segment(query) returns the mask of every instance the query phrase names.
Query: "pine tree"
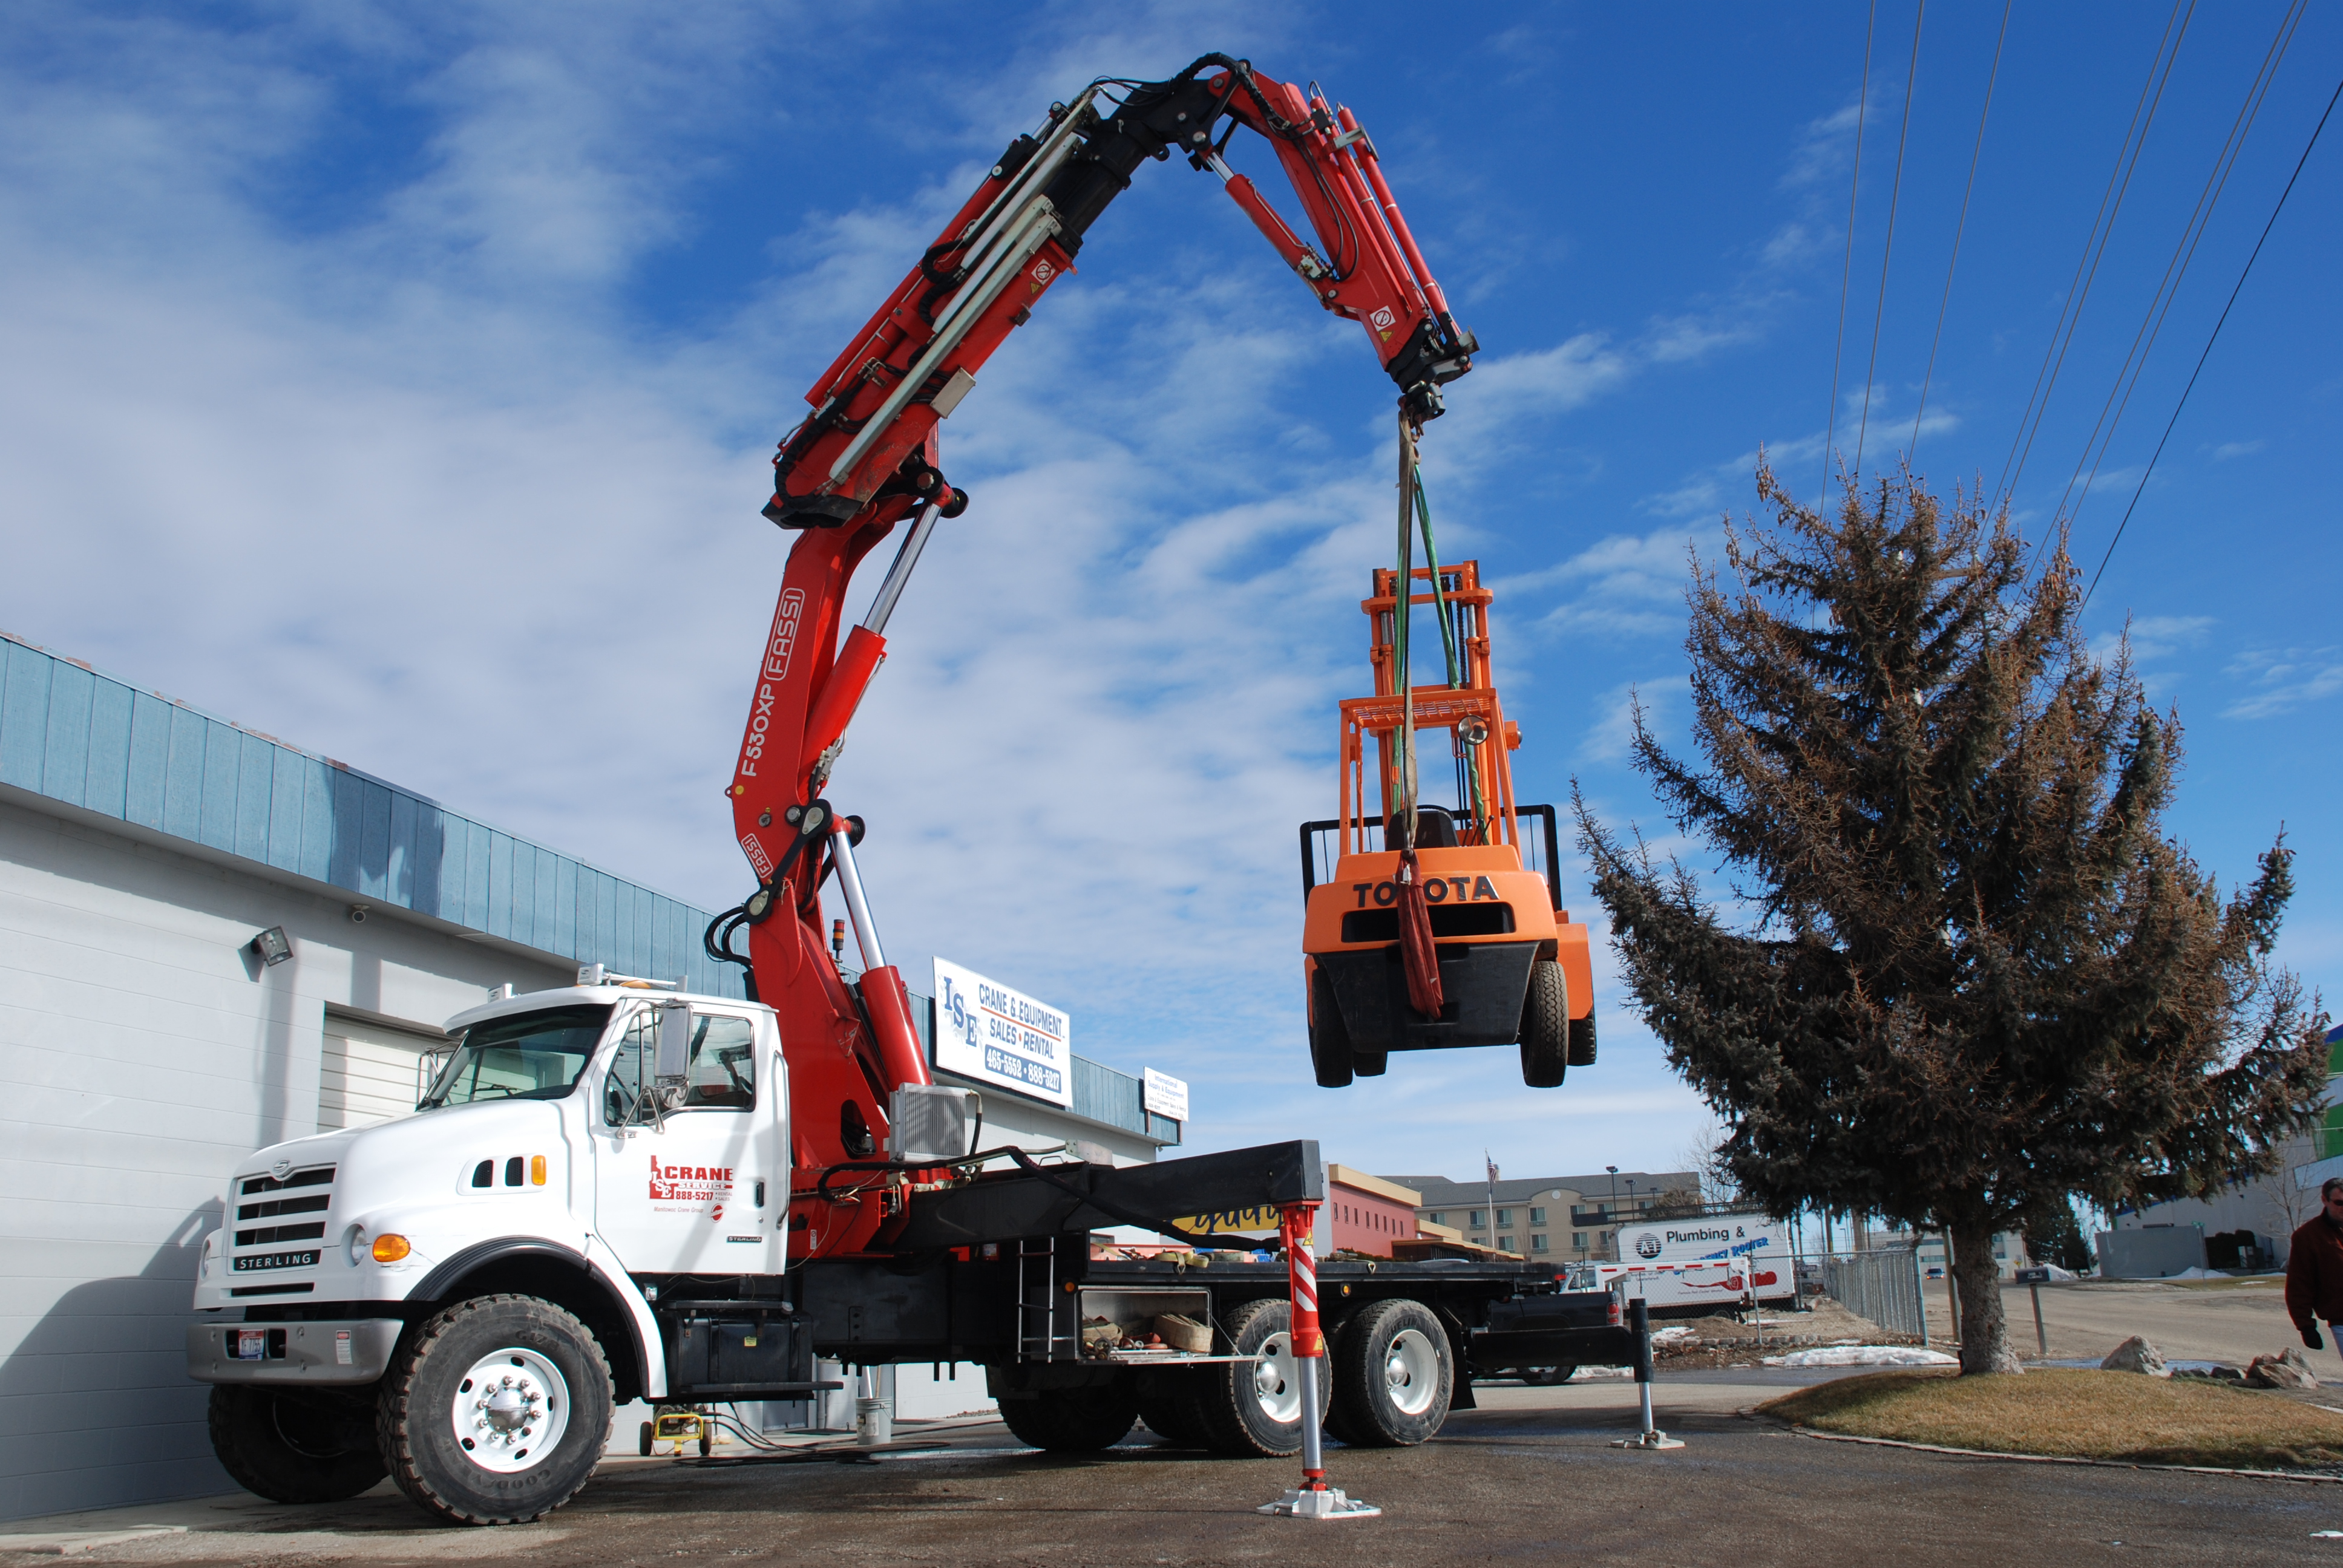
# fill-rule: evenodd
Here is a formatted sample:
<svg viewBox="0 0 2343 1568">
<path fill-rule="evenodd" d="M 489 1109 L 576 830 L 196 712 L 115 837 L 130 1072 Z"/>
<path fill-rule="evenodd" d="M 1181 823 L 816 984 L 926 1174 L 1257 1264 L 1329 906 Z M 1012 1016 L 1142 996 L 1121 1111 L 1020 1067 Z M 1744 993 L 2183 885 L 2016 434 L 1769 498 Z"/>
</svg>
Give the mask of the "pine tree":
<svg viewBox="0 0 2343 1568">
<path fill-rule="evenodd" d="M 1696 764 L 1667 754 L 1638 715 L 1634 758 L 1679 828 L 1719 854 L 1730 878 L 1734 919 L 1705 899 L 1691 869 L 1605 831 L 1574 789 L 1580 832 L 1636 1000 L 1674 1066 L 1727 1123 L 1722 1154 L 1741 1191 L 1778 1215 L 1807 1204 L 1863 1211 L 1948 1232 L 1964 1327 L 1963 1372 L 2012 1372 L 1991 1239 L 2074 1193 L 2111 1207 L 2193 1195 L 2274 1169 L 2279 1141 L 2305 1123 L 2325 1084 L 2324 1015 L 2268 957 L 2292 888 L 2283 833 L 2229 900 L 2161 827 L 2181 752 L 2178 718 L 2153 711 L 2124 650 L 2100 660 L 2082 642 L 2075 575 L 2061 548 L 2036 577 L 2007 521 L 1956 497 L 1949 511 L 1906 475 L 1864 495 L 1850 479 L 1835 521 L 1795 503 L 1761 463 L 1757 492 L 1776 520 L 1727 528 L 1724 577 L 1696 569 L 1688 595 Z"/>
</svg>

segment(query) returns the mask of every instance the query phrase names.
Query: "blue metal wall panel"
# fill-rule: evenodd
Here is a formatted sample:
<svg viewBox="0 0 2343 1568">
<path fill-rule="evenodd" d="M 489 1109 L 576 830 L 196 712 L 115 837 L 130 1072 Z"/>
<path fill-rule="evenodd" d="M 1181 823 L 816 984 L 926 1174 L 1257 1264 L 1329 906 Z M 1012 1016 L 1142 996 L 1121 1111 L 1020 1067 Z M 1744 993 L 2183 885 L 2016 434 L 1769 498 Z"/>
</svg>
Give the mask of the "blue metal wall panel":
<svg viewBox="0 0 2343 1568">
<path fill-rule="evenodd" d="M 52 667 L 41 792 L 77 807 L 85 804 L 91 702 L 96 678 L 91 672 L 67 661 L 58 660 Z"/>
<path fill-rule="evenodd" d="M 418 800 L 412 839 L 414 859 L 408 887 L 413 901 L 409 906 L 420 913 L 439 916 L 442 890 L 442 864 L 446 848 L 447 829 L 445 813 L 435 805 Z"/>
<path fill-rule="evenodd" d="M 315 880 L 331 881 L 337 845 L 334 813 L 337 770 L 317 759 L 305 758 L 302 771 L 302 833 L 299 855 L 299 873 Z"/>
<path fill-rule="evenodd" d="M 578 911 L 578 867 L 575 861 L 562 856 L 558 861 L 554 896 L 554 920 L 551 950 L 575 956 L 579 951 Z"/>
<path fill-rule="evenodd" d="M 558 955 L 660 979 L 686 973 L 696 987 L 723 995 L 743 994 L 737 970 L 708 961 L 699 945 L 707 913 L 452 813 L 416 796 L 0 635 L 0 781 L 347 890 L 364 899 L 406 908 Z"/>
<path fill-rule="evenodd" d="M 265 858 L 270 865 L 298 875 L 300 871 L 307 759 L 288 749 L 272 746 L 267 829 Z"/>
<path fill-rule="evenodd" d="M 164 826 L 174 708 L 157 698 L 143 692 L 133 695 L 130 746 L 126 783 L 125 820 L 159 831 Z"/>
<path fill-rule="evenodd" d="M 202 800 L 199 809 L 198 840 L 216 849 L 236 853 L 237 793 L 244 734 L 229 724 L 207 719 L 203 720 Z"/>
<path fill-rule="evenodd" d="M 279 749 L 262 737 L 244 732 L 240 739 L 235 812 L 234 853 L 266 863 L 267 857 L 268 830 L 273 797 L 274 755 Z"/>
<path fill-rule="evenodd" d="M 414 906 L 414 841 L 417 799 L 398 790 L 390 792 L 383 897 L 391 904 L 411 910 Z"/>
<path fill-rule="evenodd" d="M 85 807 L 115 818 L 124 817 L 129 772 L 133 692 L 118 682 L 100 678 L 96 684 L 93 698 Z"/>
<path fill-rule="evenodd" d="M 30 790 L 40 790 L 46 739 L 50 669 L 55 661 L 34 650 L 12 644 L 6 648 L 9 656 L 4 684 L 0 684 L 0 781 Z"/>
<path fill-rule="evenodd" d="M 164 806 L 161 830 L 173 836 L 199 841 L 204 779 L 204 747 L 208 723 L 202 715 L 175 703 L 170 709 Z"/>
</svg>

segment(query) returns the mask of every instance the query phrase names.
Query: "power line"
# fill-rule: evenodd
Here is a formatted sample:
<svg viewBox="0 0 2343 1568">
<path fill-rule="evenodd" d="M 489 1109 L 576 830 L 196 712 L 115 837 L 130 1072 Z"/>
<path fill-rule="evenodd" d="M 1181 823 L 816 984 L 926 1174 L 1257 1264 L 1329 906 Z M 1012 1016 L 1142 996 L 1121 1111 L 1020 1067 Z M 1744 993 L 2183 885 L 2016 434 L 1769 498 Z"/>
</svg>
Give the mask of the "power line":
<svg viewBox="0 0 2343 1568">
<path fill-rule="evenodd" d="M 1827 411 L 1823 477 L 1818 508 L 1826 509 L 1829 487 L 1829 470 L 1835 434 L 1835 422 L 1843 349 L 1845 319 L 1849 289 L 1863 138 L 1867 115 L 1868 79 L 1876 17 L 1876 0 L 1871 0 L 1858 103 L 1858 114 L 1850 195 L 1845 250 L 1829 407 Z"/>
<path fill-rule="evenodd" d="M 2080 317 L 2160 101 L 2194 9 L 2195 0 L 2177 0 L 2149 69 L 2133 120 L 2118 150 L 2116 166 L 2086 244 L 2040 370 L 1996 491 L 1996 499 L 2012 493 L 2022 472 Z"/>
<path fill-rule="evenodd" d="M 2132 343 L 2054 513 L 2070 527 L 2089 493 L 2196 252 L 2208 228 L 2211 218 L 2308 1 L 2292 0 L 2209 174 Z"/>
<path fill-rule="evenodd" d="M 2272 229 L 2339 98 L 2343 98 L 2343 81 L 2339 81 L 2245 265 L 2196 365 L 2118 526 L 2077 610 L 2087 608 L 2153 471 L 2218 337 Z"/>
<path fill-rule="evenodd" d="M 1931 350 L 1916 412 L 1911 441 L 1907 448 L 1907 461 L 1915 452 L 1940 342 L 1979 161 L 1986 127 L 1994 94 L 2013 0 L 2005 0 L 2005 6 L 1985 99 L 1960 211 L 1937 319 L 1932 338 Z"/>
<path fill-rule="evenodd" d="M 1900 187 L 1925 13 L 1926 0 L 1917 0 L 1906 96 L 1902 113 L 1895 173 L 1891 185 L 1891 206 L 1883 249 L 1882 263 L 1865 385 L 1864 399 L 1854 471 L 1859 476 L 1867 431 L 1868 413 L 1882 324 L 1896 223 L 1900 198 Z"/>
</svg>

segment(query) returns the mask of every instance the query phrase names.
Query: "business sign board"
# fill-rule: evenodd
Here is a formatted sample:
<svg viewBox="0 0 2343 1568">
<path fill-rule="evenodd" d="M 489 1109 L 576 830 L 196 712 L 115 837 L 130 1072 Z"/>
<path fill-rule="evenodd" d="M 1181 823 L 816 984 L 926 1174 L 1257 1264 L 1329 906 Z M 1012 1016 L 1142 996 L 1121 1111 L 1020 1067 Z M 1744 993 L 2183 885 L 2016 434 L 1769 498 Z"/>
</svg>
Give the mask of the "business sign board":
<svg viewBox="0 0 2343 1568">
<path fill-rule="evenodd" d="M 1070 1109 L 1072 1101 L 1069 1015 L 958 964 L 938 958 L 933 960 L 935 997 L 934 1066 L 972 1081 Z"/>
<path fill-rule="evenodd" d="M 1189 1116 L 1189 1084 L 1184 1081 L 1146 1067 L 1142 1071 L 1142 1101 L 1144 1110 L 1150 1113 L 1185 1122 Z"/>
<path fill-rule="evenodd" d="M 1618 1259 L 1625 1264 L 1725 1261 L 1755 1256 L 1786 1263 L 1791 1255 L 1785 1224 L 1755 1212 L 1659 1220 L 1622 1226 L 1617 1233 Z"/>
</svg>

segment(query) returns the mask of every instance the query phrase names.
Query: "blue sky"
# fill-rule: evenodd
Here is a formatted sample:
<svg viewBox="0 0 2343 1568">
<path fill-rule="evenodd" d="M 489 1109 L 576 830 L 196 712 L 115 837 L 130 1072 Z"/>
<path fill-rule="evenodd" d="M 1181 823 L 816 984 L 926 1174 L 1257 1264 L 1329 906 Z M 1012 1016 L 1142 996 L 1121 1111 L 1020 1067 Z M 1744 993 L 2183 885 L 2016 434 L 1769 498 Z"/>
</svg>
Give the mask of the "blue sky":
<svg viewBox="0 0 2343 1568">
<path fill-rule="evenodd" d="M 1804 491 L 1821 487 L 1825 428 L 1870 467 L 1909 447 L 2002 8 L 1938 1 L 1914 51 L 1910 8 L 1879 10 L 1865 92 L 1865 7 L 1039 6 L 38 5 L 0 43 L 1 626 L 714 908 L 748 888 L 719 799 L 787 541 L 759 518 L 769 451 L 813 378 L 1009 138 L 1095 75 L 1160 76 L 1215 48 L 1347 101 L 1371 130 L 1417 235 L 1485 354 L 1424 442 L 1444 556 L 1477 556 L 1496 585 L 1501 690 L 1523 730 L 1518 795 L 1560 801 L 1576 775 L 1607 819 L 1668 833 L 1623 754 L 1629 693 L 1682 738 L 1685 561 L 1749 504 L 1761 446 Z M 1705 1118 L 1606 984 L 1603 1062 L 1554 1093 L 1523 1092 L 1510 1051 L 1428 1054 L 1337 1096 L 1311 1086 L 1302 1039 L 1295 822 L 1332 813 L 1336 699 L 1366 687 L 1360 597 L 1390 547 L 1391 394 L 1356 327 L 1322 316 L 1212 181 L 1171 163 L 1146 167 L 948 427 L 947 469 L 976 497 L 915 578 L 831 793 L 873 823 L 864 864 L 891 954 L 920 981 L 938 951 L 1070 1009 L 1079 1050 L 1192 1079 L 1200 1145 L 1307 1135 L 1363 1167 L 1468 1175 L 1486 1146 L 1511 1172 L 1674 1165 Z M 2331 810 L 2343 637 L 2331 629 L 2338 508 L 2321 464 L 2343 411 L 2343 131 L 2329 128 L 2255 268 L 2088 609 L 2095 638 L 2132 631 L 2141 669 L 2188 727 L 2188 769 L 2171 826 L 2227 885 L 2285 823 L 2302 884 L 2280 956 L 2331 997 L 2343 989 L 2343 844 Z M 2170 15 L 2162 6 L 2014 5 L 1916 456 L 1931 482 L 1998 484 Z M 2051 522 L 2285 11 L 2240 3 L 2191 12 L 2011 502 L 2031 534 Z M 2314 6 L 2291 38 L 2074 524 L 2077 556 L 2097 565 L 2227 294 L 2343 68 L 2343 14 Z M 1263 146 L 1234 154 L 1292 212 Z"/>
</svg>

